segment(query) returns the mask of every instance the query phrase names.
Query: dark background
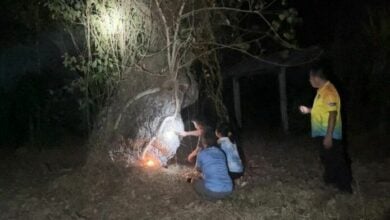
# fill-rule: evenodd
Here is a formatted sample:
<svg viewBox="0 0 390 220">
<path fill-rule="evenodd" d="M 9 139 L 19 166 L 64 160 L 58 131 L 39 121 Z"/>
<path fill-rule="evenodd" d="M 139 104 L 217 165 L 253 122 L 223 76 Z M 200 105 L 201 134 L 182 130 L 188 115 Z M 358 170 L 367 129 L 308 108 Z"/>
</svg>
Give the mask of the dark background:
<svg viewBox="0 0 390 220">
<path fill-rule="evenodd" d="M 373 66 L 378 58 L 375 51 L 379 51 L 383 49 L 373 46 L 373 42 L 367 36 L 365 29 L 369 19 L 369 13 L 378 13 L 389 8 L 387 1 L 351 1 L 347 0 L 335 1 L 307 0 L 289 1 L 290 6 L 295 7 L 298 11 L 303 23 L 297 26 L 296 32 L 299 46 L 303 48 L 316 45 L 326 50 L 320 61 L 326 69 L 330 79 L 337 87 L 342 99 L 344 129 L 358 133 L 363 133 L 371 129 L 388 130 L 389 108 L 385 97 L 389 90 L 388 58 L 385 69 L 381 77 L 382 83 L 378 83 L 378 78 L 371 73 Z M 280 128 L 279 98 L 277 74 L 263 74 L 245 78 L 241 80 L 243 119 L 244 125 L 251 127 L 255 126 L 265 129 L 271 129 Z M 310 129 L 308 118 L 299 114 L 297 109 L 300 104 L 311 105 L 315 92 L 311 87 L 308 80 L 309 65 L 299 67 L 287 69 L 287 76 L 288 109 L 289 113 L 291 130 L 298 133 L 306 132 Z M 230 109 L 232 109 L 231 93 L 228 91 L 226 100 Z M 388 22 L 390 22 L 390 17 L 386 16 Z M 229 84 L 227 90 L 232 90 Z"/>
<path fill-rule="evenodd" d="M 0 146 L 19 146 L 25 143 L 35 143 L 41 147 L 73 135 L 86 137 L 87 131 L 82 115 L 79 110 L 77 101 L 80 96 L 77 92 L 70 93 L 66 87 L 78 76 L 63 68 L 62 61 L 63 52 L 72 52 L 72 45 L 62 28 L 51 20 L 45 8 L 39 7 L 39 13 L 31 9 L 35 1 L 5 1 L 1 2 L 0 39 Z M 333 80 L 338 87 L 343 99 L 343 109 L 347 113 L 343 120 L 349 131 L 361 132 L 378 129 L 382 131 L 388 131 L 388 105 L 384 104 L 388 94 L 388 73 L 378 80 L 382 83 L 377 85 L 378 78 L 373 78 L 369 74 L 376 59 L 376 51 L 383 48 L 376 49 L 364 33 L 364 25 L 368 20 L 368 10 L 379 11 L 387 7 L 387 1 L 358 1 L 342 0 L 338 1 L 316 0 L 290 0 L 288 5 L 297 9 L 304 22 L 296 28 L 298 43 L 301 48 L 317 45 L 326 50 L 323 59 L 328 66 Z M 271 130 L 280 128 L 279 98 L 276 74 L 264 74 L 241 79 L 242 103 L 244 127 L 258 128 Z M 287 76 L 288 108 L 292 132 L 307 133 L 309 129 L 308 118 L 300 115 L 296 108 L 301 104 L 310 105 L 315 92 L 308 83 L 308 65 L 297 68 L 289 68 Z M 231 88 L 226 81 L 224 99 L 231 112 Z M 244 25 L 249 25 L 255 21 L 248 19 Z M 225 62 L 223 67 L 228 69 L 229 65 Z M 34 22 L 34 18 L 39 18 L 39 22 Z M 378 114 L 378 107 L 382 109 Z"/>
</svg>

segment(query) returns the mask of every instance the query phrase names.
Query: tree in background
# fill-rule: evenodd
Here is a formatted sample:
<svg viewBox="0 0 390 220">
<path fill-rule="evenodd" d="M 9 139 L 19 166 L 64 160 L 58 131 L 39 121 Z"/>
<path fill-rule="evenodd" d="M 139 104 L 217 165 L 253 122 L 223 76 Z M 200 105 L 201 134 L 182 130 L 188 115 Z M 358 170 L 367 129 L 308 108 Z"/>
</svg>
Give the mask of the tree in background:
<svg viewBox="0 0 390 220">
<path fill-rule="evenodd" d="M 220 119 L 228 120 L 226 111 L 222 101 L 222 79 L 217 52 L 220 48 L 234 50 L 262 60 L 263 52 L 252 52 L 247 45 L 256 41 L 259 48 L 267 48 L 259 41 L 272 40 L 285 47 L 295 47 L 289 42 L 294 40 L 293 27 L 299 20 L 294 9 L 274 10 L 275 8 L 284 7 L 285 1 L 244 1 L 240 3 L 233 1 L 191 1 L 179 0 L 175 1 L 111 0 L 97 0 L 75 1 L 53 0 L 46 3 L 54 18 L 63 21 L 78 50 L 78 54 L 64 54 L 64 65 L 80 74 L 80 78 L 74 82 L 74 87 L 83 92 L 84 98 L 80 100 L 80 106 L 85 110 L 88 121 L 98 115 L 91 137 L 93 149 L 91 158 L 95 160 L 107 159 L 107 151 L 113 160 L 124 160 L 128 162 L 145 155 L 146 151 L 168 159 L 174 155 L 180 143 L 178 137 L 172 132 L 183 129 L 181 109 L 194 103 L 198 98 L 198 85 L 195 78 L 204 82 L 205 93 L 212 99 Z M 255 16 L 259 22 L 259 29 L 249 37 L 244 37 L 252 28 L 240 28 L 240 16 L 242 20 L 247 15 Z M 201 71 L 194 74 L 191 68 L 194 61 L 200 63 Z M 231 30 L 218 31 L 221 26 L 231 26 Z"/>
<path fill-rule="evenodd" d="M 340 79 L 346 94 L 343 100 L 346 102 L 343 108 L 347 111 L 349 129 L 362 130 L 366 131 L 367 128 L 376 128 L 380 127 L 380 130 L 385 131 L 385 127 L 388 127 L 388 122 L 389 102 L 385 94 L 389 94 L 389 68 L 388 64 L 389 56 L 389 9 L 386 3 L 383 7 L 371 3 L 363 4 L 364 7 L 354 8 L 347 12 L 342 11 L 337 20 L 335 32 L 335 37 L 332 50 L 330 51 L 335 69 L 335 73 Z"/>
<path fill-rule="evenodd" d="M 55 118 L 65 112 L 64 109 L 61 109 L 54 99 L 61 99 L 67 95 L 57 95 L 60 88 L 54 88 L 53 84 L 60 84 L 70 77 L 63 77 L 62 66 L 58 70 L 59 51 L 52 38 L 54 24 L 49 17 L 48 10 L 43 7 L 42 1 L 37 0 L 29 1 L 12 1 L 6 0 L 1 2 L 2 13 L 2 20 L 1 24 L 6 31 L 1 35 L 0 42 L 0 87 L 2 91 L 0 99 L 1 110 L 0 111 L 0 143 L 20 145 L 25 142 L 29 142 L 29 146 L 39 147 L 49 141 L 47 137 L 64 128 L 60 126 L 53 130 L 53 124 L 60 124 Z M 49 116 L 49 112 L 54 113 Z M 58 32 L 56 36 L 61 35 Z"/>
<path fill-rule="evenodd" d="M 373 106 L 375 106 L 374 111 L 374 115 L 378 115 L 379 127 L 384 131 L 389 125 L 390 101 L 388 97 L 390 93 L 390 73 L 389 75 L 390 68 L 389 64 L 390 54 L 390 8 L 386 8 L 372 7 L 368 12 L 368 21 L 365 22 L 364 29 L 365 34 L 369 41 L 368 42 L 370 59 L 371 67 L 371 71 L 367 73 L 369 80 L 367 85 L 369 89 Z"/>
</svg>

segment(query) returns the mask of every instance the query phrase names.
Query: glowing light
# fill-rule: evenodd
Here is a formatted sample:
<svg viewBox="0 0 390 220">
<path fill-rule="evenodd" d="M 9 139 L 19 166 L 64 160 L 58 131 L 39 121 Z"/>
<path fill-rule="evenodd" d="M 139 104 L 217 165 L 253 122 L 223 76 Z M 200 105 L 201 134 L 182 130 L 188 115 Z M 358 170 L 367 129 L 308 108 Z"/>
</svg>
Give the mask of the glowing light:
<svg viewBox="0 0 390 220">
<path fill-rule="evenodd" d="M 120 13 L 114 10 L 111 10 L 110 12 L 103 15 L 102 18 L 102 27 L 106 32 L 106 33 L 111 35 L 114 34 L 118 33 L 121 29 L 123 25 Z"/>
<path fill-rule="evenodd" d="M 171 140 L 176 137 L 176 135 L 174 131 L 168 131 L 164 133 L 164 137 L 169 140 Z"/>
<path fill-rule="evenodd" d="M 145 163 L 148 159 L 153 158 L 156 165 L 154 166 L 165 166 L 170 159 L 176 154 L 177 149 L 180 145 L 180 141 L 179 136 L 175 133 L 184 130 L 184 125 L 181 118 L 177 117 L 169 116 L 164 119 L 161 125 L 156 133 L 156 136 L 151 139 L 145 148 L 142 153 L 142 159 Z"/>
<path fill-rule="evenodd" d="M 149 159 L 150 160 L 147 160 L 146 164 L 148 167 L 152 167 L 155 166 L 155 162 L 153 160 Z"/>
</svg>

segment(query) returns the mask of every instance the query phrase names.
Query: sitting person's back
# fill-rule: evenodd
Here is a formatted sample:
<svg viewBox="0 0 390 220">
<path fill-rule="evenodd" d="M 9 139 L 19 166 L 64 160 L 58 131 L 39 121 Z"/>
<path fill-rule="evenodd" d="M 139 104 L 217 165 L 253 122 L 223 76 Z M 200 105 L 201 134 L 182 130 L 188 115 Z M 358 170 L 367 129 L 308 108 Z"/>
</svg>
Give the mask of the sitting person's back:
<svg viewBox="0 0 390 220">
<path fill-rule="evenodd" d="M 226 155 L 229 171 L 229 173 L 232 178 L 232 179 L 236 179 L 240 178 L 243 174 L 243 165 L 236 145 L 229 128 L 227 124 L 221 124 L 217 127 L 216 131 L 216 135 L 218 138 L 218 143 Z"/>
<path fill-rule="evenodd" d="M 233 184 L 228 171 L 227 162 L 226 157 L 223 151 L 217 146 L 216 142 L 216 138 L 213 131 L 211 129 L 205 132 L 203 139 L 202 137 L 203 149 L 199 153 L 197 159 L 196 167 L 202 174 L 202 179 L 194 181 L 195 190 L 202 196 L 208 199 L 218 199 L 223 198 L 231 194 L 233 188 Z"/>
<path fill-rule="evenodd" d="M 229 177 L 226 159 L 226 157 L 222 150 L 215 146 L 211 146 L 204 149 L 200 152 L 198 156 L 197 165 L 202 171 L 202 175 L 205 183 L 205 187 L 210 190 L 216 192 L 228 192 L 232 191 L 232 182 L 230 177 Z"/>
</svg>

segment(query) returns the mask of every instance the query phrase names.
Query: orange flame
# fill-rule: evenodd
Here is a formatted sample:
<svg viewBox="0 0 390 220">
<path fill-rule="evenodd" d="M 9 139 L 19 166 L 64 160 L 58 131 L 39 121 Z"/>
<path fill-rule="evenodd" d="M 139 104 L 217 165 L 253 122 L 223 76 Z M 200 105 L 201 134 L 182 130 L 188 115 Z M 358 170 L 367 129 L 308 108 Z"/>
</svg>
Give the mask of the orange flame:
<svg viewBox="0 0 390 220">
<path fill-rule="evenodd" d="M 159 162 L 156 158 L 149 156 L 147 157 L 144 158 L 144 160 L 143 158 L 141 162 L 143 166 L 151 168 L 153 167 L 157 167 L 161 164 Z"/>
<path fill-rule="evenodd" d="M 151 167 L 155 166 L 155 162 L 152 160 L 150 159 L 146 161 L 146 165 L 149 167 Z"/>
</svg>

